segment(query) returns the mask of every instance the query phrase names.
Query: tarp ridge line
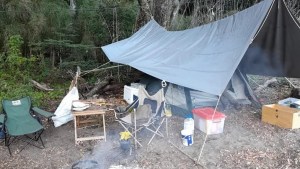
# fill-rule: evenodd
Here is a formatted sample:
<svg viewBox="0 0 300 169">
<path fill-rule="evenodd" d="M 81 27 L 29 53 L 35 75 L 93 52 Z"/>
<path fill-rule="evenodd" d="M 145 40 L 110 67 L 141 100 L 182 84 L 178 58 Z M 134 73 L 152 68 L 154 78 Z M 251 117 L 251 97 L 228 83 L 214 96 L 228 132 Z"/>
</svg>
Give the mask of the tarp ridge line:
<svg viewBox="0 0 300 169">
<path fill-rule="evenodd" d="M 251 40 L 251 44 L 253 41 L 257 36 L 263 27 L 267 19 L 268 18 L 271 11 L 273 7 L 275 0 L 273 0 L 273 1 L 267 13 L 267 14 L 264 19 L 262 23 L 263 24 L 261 24 L 259 29 Z"/>
<path fill-rule="evenodd" d="M 287 6 L 286 2 L 283 0 L 283 2 L 285 6 L 285 7 L 287 10 L 289 14 L 293 20 L 295 24 L 296 24 L 299 29 L 300 29 L 300 26 L 298 21 L 296 20 L 295 19 L 293 15 L 292 16 L 291 12 Z"/>
</svg>

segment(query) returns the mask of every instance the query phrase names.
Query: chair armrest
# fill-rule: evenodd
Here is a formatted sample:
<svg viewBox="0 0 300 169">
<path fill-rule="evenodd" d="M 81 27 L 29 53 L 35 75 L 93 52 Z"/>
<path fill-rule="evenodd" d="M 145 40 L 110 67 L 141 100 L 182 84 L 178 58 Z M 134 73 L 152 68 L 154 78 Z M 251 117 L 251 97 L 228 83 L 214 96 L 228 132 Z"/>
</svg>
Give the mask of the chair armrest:
<svg viewBox="0 0 300 169">
<path fill-rule="evenodd" d="M 4 120 L 5 116 L 4 114 L 0 114 L 0 124 L 4 124 Z"/>
<path fill-rule="evenodd" d="M 114 112 L 115 118 L 116 119 L 120 118 L 120 115 L 124 114 L 120 112 L 116 109 L 110 109 Z"/>
<path fill-rule="evenodd" d="M 33 107 L 32 110 L 37 113 L 47 118 L 49 118 L 56 115 L 54 115 L 54 114 L 41 109 L 37 107 Z"/>
</svg>

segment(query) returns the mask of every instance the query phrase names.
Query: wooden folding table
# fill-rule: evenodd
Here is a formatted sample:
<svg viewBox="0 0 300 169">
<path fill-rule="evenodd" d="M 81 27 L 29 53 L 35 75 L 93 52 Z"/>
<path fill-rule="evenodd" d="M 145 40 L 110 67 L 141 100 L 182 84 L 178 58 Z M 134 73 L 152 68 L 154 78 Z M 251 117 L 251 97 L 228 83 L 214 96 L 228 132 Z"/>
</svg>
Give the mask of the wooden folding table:
<svg viewBox="0 0 300 169">
<path fill-rule="evenodd" d="M 105 109 L 100 109 L 102 108 L 94 109 L 88 108 L 88 109 L 81 111 L 74 111 L 73 109 L 72 113 L 74 117 L 74 121 L 75 137 L 75 144 L 78 144 L 78 142 L 83 141 L 91 140 L 95 140 L 104 139 L 106 142 L 106 137 L 105 120 L 105 111 L 108 111 Z M 77 128 L 78 124 L 77 117 L 84 116 L 90 116 L 93 115 L 98 115 L 100 116 L 99 121 L 99 125 L 101 125 L 101 116 L 99 115 L 102 115 L 103 129 L 104 134 L 100 136 L 83 137 L 79 138 L 78 137 L 77 132 Z"/>
</svg>

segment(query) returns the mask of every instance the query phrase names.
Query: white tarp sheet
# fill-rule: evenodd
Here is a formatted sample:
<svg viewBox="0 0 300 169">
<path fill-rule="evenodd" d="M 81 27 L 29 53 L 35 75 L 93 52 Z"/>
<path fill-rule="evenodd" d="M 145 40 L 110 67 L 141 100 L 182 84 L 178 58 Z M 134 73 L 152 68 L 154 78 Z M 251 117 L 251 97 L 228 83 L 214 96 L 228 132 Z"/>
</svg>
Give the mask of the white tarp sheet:
<svg viewBox="0 0 300 169">
<path fill-rule="evenodd" d="M 52 118 L 55 127 L 58 127 L 72 120 L 73 120 L 73 116 L 71 111 L 72 107 L 72 102 L 75 100 L 79 100 L 79 95 L 77 87 L 73 87 L 66 96 L 65 96 L 56 110 L 54 114 L 56 115 L 53 117 Z"/>
<path fill-rule="evenodd" d="M 129 65 L 141 71 L 160 79 L 183 86 L 216 95 L 221 95 L 237 67 L 268 12 L 272 4 L 272 0 L 266 0 L 236 14 L 215 22 L 195 28 L 182 31 L 167 31 L 159 25 L 153 19 L 129 38 L 103 47 L 102 48 L 105 53 L 112 62 L 120 63 Z"/>
</svg>

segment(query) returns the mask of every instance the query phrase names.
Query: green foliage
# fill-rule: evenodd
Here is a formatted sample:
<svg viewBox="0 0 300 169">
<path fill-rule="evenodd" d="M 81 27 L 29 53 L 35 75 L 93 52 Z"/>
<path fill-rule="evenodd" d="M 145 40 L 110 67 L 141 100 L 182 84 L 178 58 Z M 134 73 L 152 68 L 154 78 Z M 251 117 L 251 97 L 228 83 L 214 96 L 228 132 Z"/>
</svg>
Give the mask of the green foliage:
<svg viewBox="0 0 300 169">
<path fill-rule="evenodd" d="M 10 68 L 18 68 L 23 64 L 26 62 L 26 58 L 25 58 L 21 56 L 21 52 L 20 48 L 23 43 L 23 41 L 20 35 L 10 36 L 8 43 L 8 56 L 6 60 L 6 61 Z"/>
<path fill-rule="evenodd" d="M 17 99 L 24 96 L 30 96 L 35 100 L 35 104 L 38 105 L 46 106 L 44 100 L 47 99 L 57 99 L 63 95 L 63 90 L 55 90 L 50 92 L 44 93 L 46 92 L 36 90 L 32 85 L 29 80 L 34 77 L 38 77 L 37 74 L 43 68 L 39 64 L 39 58 L 33 56 L 29 58 L 23 57 L 20 50 L 23 43 L 23 38 L 19 35 L 14 35 L 9 38 L 8 45 L 8 50 L 5 55 L 3 52 L 0 56 L 1 61 L 0 64 L 1 69 L 6 71 L 0 71 L 0 84 L 1 88 L 0 93 L 0 100 L 5 99 L 3 98 L 10 99 Z"/>
<path fill-rule="evenodd" d="M 2 62 L 0 64 L 0 68 L 5 69 L 8 74 L 13 75 L 15 75 L 13 77 L 18 79 L 30 74 L 30 68 L 36 67 L 37 57 L 33 56 L 29 58 L 23 57 L 21 51 L 21 47 L 24 43 L 22 37 L 19 35 L 14 35 L 9 38 L 8 43 L 8 50 L 6 53 L 2 53 L 0 56 Z"/>
<path fill-rule="evenodd" d="M 0 80 L 1 78 L 0 84 L 1 88 L 0 93 L 0 100 L 5 99 L 18 99 L 24 96 L 29 96 L 32 98 L 34 106 L 48 107 L 49 105 L 49 101 L 58 100 L 59 100 L 64 96 L 65 92 L 64 90 L 59 90 L 62 89 L 67 89 L 67 88 L 66 84 L 59 84 L 55 86 L 54 86 L 56 90 L 46 92 L 35 89 L 33 85 L 27 81 L 27 83 L 19 83 L 16 79 L 12 79 L 4 72 L 0 72 Z M 2 109 L 0 103 L 0 110 Z"/>
<path fill-rule="evenodd" d="M 109 43 L 129 37 L 133 32 L 138 10 L 137 2 L 134 0 L 76 0 L 76 10 L 71 10 L 69 6 L 69 1 L 59 0 L 5 0 L 0 2 L 0 69 L 6 71 L 0 71 L 0 98 L 16 99 L 22 96 L 28 95 L 33 98 L 36 104 L 47 104 L 44 100 L 55 99 L 60 99 L 64 94 L 64 90 L 56 90 L 49 92 L 38 91 L 30 82 L 30 78 L 40 82 L 47 82 L 52 88 L 59 89 L 65 89 L 70 83 L 70 77 L 66 72 L 72 70 L 76 70 L 76 66 L 80 66 L 82 70 L 90 70 L 108 61 L 99 47 Z M 108 76 L 113 71 L 104 71 L 100 73 L 91 74 L 87 80 L 92 82 L 99 76 Z"/>
<path fill-rule="evenodd" d="M 13 35 L 20 35 L 23 39 L 23 44 L 21 52 L 24 56 L 37 55 L 43 54 L 45 57 L 54 56 L 55 61 L 53 63 L 57 64 L 59 59 L 69 62 L 69 56 L 72 61 L 75 54 L 79 61 L 82 55 L 89 55 L 92 60 L 99 60 L 104 56 L 99 52 L 95 53 L 95 48 L 112 42 L 113 41 L 120 40 L 130 36 L 133 32 L 138 9 L 137 4 L 134 0 L 76 0 L 76 10 L 70 10 L 69 1 L 53 0 L 10 0 L 0 3 L 0 53 L 8 50 L 8 39 Z M 82 50 L 76 50 L 79 45 L 85 45 Z M 52 39 L 52 43 L 48 42 Z"/>
</svg>

